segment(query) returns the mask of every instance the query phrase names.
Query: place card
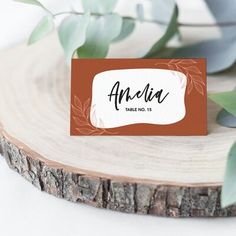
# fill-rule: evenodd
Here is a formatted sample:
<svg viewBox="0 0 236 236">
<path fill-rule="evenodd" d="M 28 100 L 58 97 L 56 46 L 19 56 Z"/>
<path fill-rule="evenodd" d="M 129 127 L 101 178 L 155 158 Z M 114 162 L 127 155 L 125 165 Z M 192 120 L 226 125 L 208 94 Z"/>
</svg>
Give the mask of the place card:
<svg viewBox="0 0 236 236">
<path fill-rule="evenodd" d="M 206 64 L 205 59 L 72 59 L 71 107 L 71 135 L 207 135 L 206 79 Z"/>
</svg>

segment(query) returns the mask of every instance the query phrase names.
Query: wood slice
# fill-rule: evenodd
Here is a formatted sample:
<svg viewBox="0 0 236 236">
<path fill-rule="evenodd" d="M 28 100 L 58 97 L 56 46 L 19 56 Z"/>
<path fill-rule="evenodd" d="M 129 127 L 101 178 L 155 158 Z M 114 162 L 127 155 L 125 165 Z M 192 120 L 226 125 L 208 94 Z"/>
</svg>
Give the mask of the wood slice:
<svg viewBox="0 0 236 236">
<path fill-rule="evenodd" d="M 70 98 L 70 69 L 66 66 L 62 50 L 55 35 L 53 34 L 44 40 L 32 46 L 21 45 L 0 54 L 0 119 L 1 123 L 0 136 L 0 151 L 4 156 L 9 166 L 23 176 L 41 190 L 62 198 L 75 202 L 82 202 L 98 207 L 125 212 L 177 217 L 214 216 L 229 216 L 236 215 L 236 206 L 221 210 L 220 201 L 220 194 L 228 150 L 236 138 L 236 130 L 219 126 L 215 121 L 216 116 L 220 108 L 208 100 L 208 118 L 209 135 L 202 137 L 160 137 L 156 136 L 134 137 L 130 136 L 108 137 L 70 137 L 69 132 Z M 235 86 L 234 70 L 226 75 L 212 76 L 208 78 L 208 90 L 212 92 L 230 90 Z"/>
</svg>

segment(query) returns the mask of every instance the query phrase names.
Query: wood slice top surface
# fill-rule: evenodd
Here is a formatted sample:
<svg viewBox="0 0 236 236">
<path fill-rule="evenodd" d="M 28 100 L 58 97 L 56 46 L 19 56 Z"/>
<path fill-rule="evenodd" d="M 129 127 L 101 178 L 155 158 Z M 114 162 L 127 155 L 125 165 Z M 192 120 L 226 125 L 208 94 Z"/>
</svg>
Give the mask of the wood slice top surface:
<svg viewBox="0 0 236 236">
<path fill-rule="evenodd" d="M 84 137 L 73 137 L 69 136 L 70 96 L 70 70 L 65 62 L 62 50 L 54 34 L 33 46 L 20 45 L 15 48 L 0 53 L 0 120 L 2 127 L 1 134 L 7 139 L 36 159 L 42 160 L 49 166 L 61 168 L 66 170 L 94 176 L 133 182 L 154 184 L 163 183 L 178 186 L 212 186 L 222 184 L 227 155 L 230 147 L 236 138 L 236 130 L 222 127 L 215 123 L 215 119 L 220 108 L 208 100 L 208 125 L 209 135 L 205 136 L 178 137 L 160 136 L 146 136 L 134 137 L 130 136 Z M 234 72 L 230 72 L 226 75 L 208 76 L 208 92 L 231 90 L 235 85 L 235 78 L 230 75 Z"/>
</svg>

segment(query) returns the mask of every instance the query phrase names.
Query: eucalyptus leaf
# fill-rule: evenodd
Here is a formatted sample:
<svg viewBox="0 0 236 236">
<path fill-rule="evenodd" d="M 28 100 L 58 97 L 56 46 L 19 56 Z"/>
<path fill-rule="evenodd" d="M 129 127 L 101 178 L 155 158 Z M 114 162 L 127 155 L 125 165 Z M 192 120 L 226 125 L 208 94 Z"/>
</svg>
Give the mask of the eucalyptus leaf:
<svg viewBox="0 0 236 236">
<path fill-rule="evenodd" d="M 236 55 L 236 37 L 234 38 L 224 38 L 212 40 L 180 48 L 174 51 L 174 53 L 170 56 L 174 57 L 185 58 L 193 58 L 191 57 L 199 58 L 203 58 L 201 57 L 207 58 L 207 72 L 210 73 L 214 73 L 222 71 L 228 68 L 234 64 L 235 63 Z"/>
<path fill-rule="evenodd" d="M 173 57 L 186 57 L 184 58 L 193 57 L 203 57 L 207 58 L 207 73 L 214 73 L 222 71 L 230 67 L 235 63 L 236 57 L 236 26 L 228 26 L 226 27 L 219 27 L 222 33 L 222 37 L 219 39 L 214 39 L 185 47 L 176 50 L 172 56 Z M 215 18 L 217 23 L 222 23 L 235 21 L 236 4 L 236 0 L 206 0 L 207 5 Z"/>
<path fill-rule="evenodd" d="M 233 115 L 236 116 L 236 92 L 234 89 L 234 91 L 218 93 L 214 94 L 210 94 L 209 97 L 212 100 L 221 106 L 227 111 Z"/>
<path fill-rule="evenodd" d="M 97 13 L 102 14 L 111 13 L 114 9 L 116 5 L 118 0 L 82 0 L 82 4 L 85 11 L 90 11 L 92 13 Z"/>
<path fill-rule="evenodd" d="M 216 118 L 217 123 L 223 126 L 230 128 L 236 128 L 236 116 L 235 116 L 228 112 L 224 109 L 222 109 L 217 116 L 217 120 Z"/>
<path fill-rule="evenodd" d="M 122 40 L 126 38 L 134 31 L 135 27 L 135 20 L 133 19 L 124 19 L 123 17 L 121 31 L 119 35 L 113 40 L 113 42 L 117 42 Z"/>
<path fill-rule="evenodd" d="M 235 116 L 228 112 L 224 109 L 222 109 L 218 114 L 216 119 L 217 123 L 225 127 L 232 128 L 236 128 L 236 116 Z M 233 91 L 236 91 L 236 87 L 235 87 Z"/>
<path fill-rule="evenodd" d="M 44 8 L 44 7 L 39 1 L 35 0 L 14 0 L 14 1 L 28 4 L 35 5 L 39 6 Z"/>
<path fill-rule="evenodd" d="M 138 20 L 142 22 L 144 19 L 144 8 L 142 4 L 137 4 L 136 7 L 137 16 Z"/>
<path fill-rule="evenodd" d="M 42 3 L 36 0 L 14 0 L 14 1 L 23 3 L 28 4 L 34 5 L 38 6 L 42 8 L 50 14 L 53 15 L 51 11 L 46 8 Z"/>
<path fill-rule="evenodd" d="M 160 52 L 162 48 L 164 48 L 169 40 L 176 34 L 178 26 L 177 20 L 178 16 L 178 9 L 176 5 L 173 12 L 171 19 L 167 28 L 164 34 L 152 47 L 149 51 L 144 57 L 144 58 L 148 58 L 157 57 L 159 52 Z"/>
<path fill-rule="evenodd" d="M 44 16 L 37 25 L 31 34 L 29 40 L 28 39 L 28 44 L 32 44 L 43 38 L 51 32 L 52 32 L 54 28 L 54 23 L 53 18 L 50 14 L 49 16 Z"/>
<path fill-rule="evenodd" d="M 236 143 L 234 143 L 228 155 L 228 158 L 226 167 L 226 171 L 225 175 L 224 182 L 221 194 L 221 206 L 223 207 L 227 207 L 235 203 L 236 203 Z"/>
<path fill-rule="evenodd" d="M 71 59 L 76 49 L 82 46 L 85 42 L 86 38 L 86 34 L 87 28 L 89 24 L 90 19 L 90 15 L 91 14 L 87 13 L 82 16 L 75 15 L 71 15 L 64 19 L 61 24 L 58 31 L 60 41 L 63 48 L 65 52 L 67 62 L 70 64 Z"/>
<path fill-rule="evenodd" d="M 86 41 L 84 45 L 82 47 L 78 48 L 77 53 L 79 58 L 103 58 L 107 55 L 110 43 L 120 34 L 122 25 L 122 19 L 119 15 L 115 14 L 108 14 L 95 19 L 94 19 L 90 21 L 86 35 Z"/>
<path fill-rule="evenodd" d="M 236 4 L 236 0 L 223 0 L 225 1 L 219 0 L 205 0 L 207 5 L 209 9 L 212 13 L 215 18 L 217 23 L 232 22 L 236 21 L 235 20 Z M 236 36 L 236 26 L 234 25 L 235 26 L 220 27 L 222 34 L 222 35 L 224 38 L 234 36 Z"/>
<path fill-rule="evenodd" d="M 151 15 L 154 20 L 162 22 L 165 22 L 169 23 L 170 21 L 176 6 L 176 4 L 175 0 L 149 0 L 149 1 L 151 5 Z M 161 27 L 166 28 L 168 28 L 164 25 Z"/>
</svg>

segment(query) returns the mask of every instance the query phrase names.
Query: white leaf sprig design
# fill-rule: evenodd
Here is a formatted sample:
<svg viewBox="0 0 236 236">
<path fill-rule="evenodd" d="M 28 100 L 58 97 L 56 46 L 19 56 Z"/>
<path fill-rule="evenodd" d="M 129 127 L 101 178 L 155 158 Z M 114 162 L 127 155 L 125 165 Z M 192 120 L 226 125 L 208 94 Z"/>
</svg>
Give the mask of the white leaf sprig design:
<svg viewBox="0 0 236 236">
<path fill-rule="evenodd" d="M 91 105 L 91 100 L 89 97 L 83 104 L 81 101 L 77 96 L 74 96 L 73 104 L 71 105 L 72 113 L 72 117 L 76 125 L 76 129 L 80 134 L 87 135 L 93 135 L 112 134 L 116 134 L 116 133 L 108 131 L 107 129 L 103 128 L 98 128 L 94 126 L 93 125 L 94 124 L 98 125 L 99 127 L 103 127 L 104 125 L 101 119 L 97 119 L 95 110 Z M 93 124 L 91 122 L 92 119 L 93 123 Z M 90 114 L 91 112 L 91 116 L 90 118 Z"/>
<path fill-rule="evenodd" d="M 165 65 L 167 66 L 169 70 L 177 71 L 181 72 L 186 75 L 188 79 L 187 88 L 187 94 L 190 94 L 195 87 L 196 91 L 202 95 L 204 95 L 204 89 L 205 83 L 202 79 L 202 73 L 196 65 L 195 65 L 197 62 L 191 59 L 171 59 L 170 61 L 159 63 L 154 64 L 157 65 L 161 65 L 159 64 Z"/>
</svg>

